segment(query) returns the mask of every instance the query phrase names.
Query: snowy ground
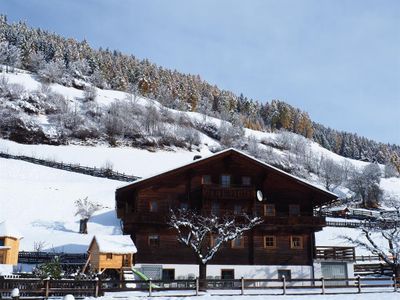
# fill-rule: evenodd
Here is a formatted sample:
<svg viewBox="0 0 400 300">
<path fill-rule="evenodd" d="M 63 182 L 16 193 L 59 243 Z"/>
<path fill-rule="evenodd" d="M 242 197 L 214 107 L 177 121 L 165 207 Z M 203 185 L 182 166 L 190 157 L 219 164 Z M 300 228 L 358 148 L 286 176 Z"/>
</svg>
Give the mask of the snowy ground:
<svg viewBox="0 0 400 300">
<path fill-rule="evenodd" d="M 102 300 L 123 299 L 133 300 L 146 299 L 175 300 L 179 299 L 194 300 L 252 300 L 271 299 L 294 300 L 305 300 L 311 298 L 317 300 L 374 300 L 378 298 L 386 300 L 396 300 L 400 299 L 400 293 L 397 293 L 385 291 L 371 292 L 359 294 L 354 293 L 352 294 L 343 292 L 347 294 L 329 295 L 330 294 L 322 295 L 318 294 L 310 295 L 293 294 L 281 295 L 271 295 L 271 291 L 266 291 L 270 295 L 263 294 L 263 290 L 257 290 L 256 294 L 248 295 L 238 295 L 239 291 L 213 291 L 197 296 L 193 295 L 193 291 L 189 291 L 185 293 L 182 291 L 175 292 L 153 293 L 153 297 L 149 298 L 147 293 L 124 292 L 118 293 L 109 293 L 102 297 L 96 299 Z M 86 298 L 93 300 L 94 298 Z M 277 294 L 282 292 L 278 291 Z"/>
<path fill-rule="evenodd" d="M 34 243 L 45 241 L 45 249 L 70 252 L 86 252 L 88 245 L 94 233 L 113 234 L 120 233 L 119 222 L 115 213 L 114 193 L 116 187 L 121 185 L 121 182 L 78 174 L 54 169 L 19 161 L 0 158 L 0 221 L 7 220 L 11 227 L 17 229 L 24 237 L 21 241 L 21 250 L 33 250 Z M 74 216 L 75 211 L 74 200 L 86 197 L 103 205 L 104 209 L 95 214 L 88 225 L 90 234 L 86 235 L 78 234 L 79 224 L 79 217 Z"/>
</svg>

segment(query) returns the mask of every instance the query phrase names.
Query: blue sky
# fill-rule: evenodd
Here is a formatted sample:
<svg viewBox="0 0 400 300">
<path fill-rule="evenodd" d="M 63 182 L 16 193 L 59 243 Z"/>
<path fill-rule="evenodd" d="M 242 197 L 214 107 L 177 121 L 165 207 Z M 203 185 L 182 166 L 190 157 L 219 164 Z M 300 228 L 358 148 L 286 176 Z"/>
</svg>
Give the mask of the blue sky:
<svg viewBox="0 0 400 300">
<path fill-rule="evenodd" d="M 24 20 L 30 25 L 54 31 L 62 35 L 79 39 L 85 38 L 93 46 L 120 50 L 141 58 L 147 58 L 162 66 L 193 74 L 200 74 L 202 78 L 221 87 L 264 102 L 273 99 L 281 99 L 309 113 L 312 119 L 332 128 L 354 132 L 379 141 L 400 144 L 400 1 L 338 0 L 280 0 L 272 1 L 198 0 L 148 0 L 144 1 L 112 0 L 0 0 L 0 11 L 8 15 L 10 21 Z"/>
</svg>

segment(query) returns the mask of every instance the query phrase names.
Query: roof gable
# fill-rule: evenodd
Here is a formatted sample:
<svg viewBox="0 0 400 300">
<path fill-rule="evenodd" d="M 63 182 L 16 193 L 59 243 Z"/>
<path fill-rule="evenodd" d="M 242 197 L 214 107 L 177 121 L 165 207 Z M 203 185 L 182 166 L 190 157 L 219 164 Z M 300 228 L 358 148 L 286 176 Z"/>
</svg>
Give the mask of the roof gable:
<svg viewBox="0 0 400 300">
<path fill-rule="evenodd" d="M 199 159 L 167 171 L 162 172 L 139 180 L 125 186 L 118 188 L 117 191 L 122 191 L 128 188 L 134 188 L 145 187 L 150 185 L 157 180 L 173 175 L 178 175 L 183 173 L 198 166 L 200 166 L 214 161 L 223 159 L 227 157 L 233 157 L 231 158 L 239 157 L 243 158 L 251 164 L 253 164 L 265 169 L 265 170 L 279 174 L 289 180 L 307 187 L 318 193 L 325 194 L 323 195 L 331 199 L 337 199 L 338 197 L 336 194 L 332 193 L 305 180 L 281 170 L 275 167 L 233 148 L 230 148 L 225 150 L 221 151 L 210 156 Z"/>
<path fill-rule="evenodd" d="M 137 249 L 130 236 L 128 235 L 95 235 L 89 247 L 89 250 L 94 243 L 98 244 L 97 245 L 100 253 L 128 254 L 133 254 L 137 252 Z"/>
</svg>

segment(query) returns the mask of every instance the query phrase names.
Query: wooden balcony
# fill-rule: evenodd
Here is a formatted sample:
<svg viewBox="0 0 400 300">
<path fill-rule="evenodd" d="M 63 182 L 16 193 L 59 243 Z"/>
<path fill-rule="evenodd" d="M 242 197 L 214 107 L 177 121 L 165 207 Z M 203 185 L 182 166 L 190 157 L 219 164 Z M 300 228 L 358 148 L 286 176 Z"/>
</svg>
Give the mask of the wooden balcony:
<svg viewBox="0 0 400 300">
<path fill-rule="evenodd" d="M 204 184 L 202 187 L 202 196 L 204 200 L 254 200 L 256 196 L 256 190 L 254 186 L 235 186 L 223 187 L 219 185 Z"/>
<path fill-rule="evenodd" d="M 324 217 L 310 216 L 264 216 L 264 225 L 268 225 L 269 226 L 273 225 L 278 226 L 300 226 L 321 227 L 326 226 L 326 222 Z"/>
<path fill-rule="evenodd" d="M 355 253 L 355 248 L 353 247 L 323 246 L 317 246 L 315 249 L 315 259 L 324 260 L 330 260 L 351 261 L 355 261 L 356 258 Z"/>
</svg>

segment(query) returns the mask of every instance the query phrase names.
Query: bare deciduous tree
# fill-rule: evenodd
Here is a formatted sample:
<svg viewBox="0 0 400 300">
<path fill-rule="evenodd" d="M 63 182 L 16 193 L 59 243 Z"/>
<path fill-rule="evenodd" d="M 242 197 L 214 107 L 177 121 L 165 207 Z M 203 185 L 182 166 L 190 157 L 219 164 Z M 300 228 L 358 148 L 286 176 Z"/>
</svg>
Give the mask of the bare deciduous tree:
<svg viewBox="0 0 400 300">
<path fill-rule="evenodd" d="M 320 163 L 320 176 L 324 183 L 326 189 L 330 191 L 332 191 L 336 188 L 342 183 L 343 179 L 343 171 L 340 165 L 335 162 L 334 160 L 324 157 L 322 157 Z"/>
<path fill-rule="evenodd" d="M 87 223 L 88 221 L 92 216 L 95 212 L 103 208 L 103 206 L 99 204 L 88 199 L 88 197 L 84 197 L 86 198 L 76 200 L 75 202 L 76 210 L 75 216 L 79 216 L 81 217 L 80 224 L 80 233 L 88 234 L 87 233 Z"/>
<path fill-rule="evenodd" d="M 358 238 L 354 238 L 346 236 L 342 237 L 349 242 L 355 245 L 363 248 L 371 252 L 372 254 L 380 256 L 392 269 L 395 276 L 400 278 L 400 204 L 398 200 L 394 207 L 395 210 L 390 219 L 381 219 L 378 221 L 366 221 L 360 225 L 360 229 L 364 238 L 365 239 Z M 386 246 L 378 242 L 378 238 L 382 238 L 386 242 Z"/>
<path fill-rule="evenodd" d="M 239 217 L 229 216 L 218 217 L 213 215 L 205 216 L 190 210 L 177 210 L 176 212 L 172 211 L 168 224 L 175 229 L 178 235 L 178 241 L 190 248 L 196 257 L 199 265 L 199 276 L 201 289 L 205 289 L 205 284 L 207 263 L 211 261 L 223 244 L 241 237 L 246 231 L 250 230 L 255 226 L 262 223 L 262 219 L 258 217 L 253 218 L 245 214 Z"/>
</svg>

